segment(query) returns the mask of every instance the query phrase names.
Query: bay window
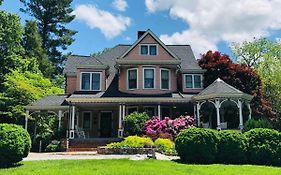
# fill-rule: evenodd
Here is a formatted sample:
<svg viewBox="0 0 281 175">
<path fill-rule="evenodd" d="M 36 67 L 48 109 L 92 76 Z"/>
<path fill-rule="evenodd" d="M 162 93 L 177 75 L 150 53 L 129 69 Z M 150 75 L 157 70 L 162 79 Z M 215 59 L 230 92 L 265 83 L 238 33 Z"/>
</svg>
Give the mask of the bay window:
<svg viewBox="0 0 281 175">
<path fill-rule="evenodd" d="M 127 83 L 128 81 L 127 85 L 128 89 L 137 89 L 137 79 L 138 73 L 136 68 L 132 69 L 129 69 L 127 73 Z"/>
<path fill-rule="evenodd" d="M 162 69 L 160 70 L 161 72 L 160 76 L 161 74 L 161 89 L 170 89 L 169 85 L 170 87 L 170 71 L 167 69 Z"/>
<path fill-rule="evenodd" d="M 143 71 L 144 77 L 143 75 L 144 79 L 144 89 L 151 89 L 155 88 L 155 69 L 153 68 L 144 68 Z"/>
</svg>

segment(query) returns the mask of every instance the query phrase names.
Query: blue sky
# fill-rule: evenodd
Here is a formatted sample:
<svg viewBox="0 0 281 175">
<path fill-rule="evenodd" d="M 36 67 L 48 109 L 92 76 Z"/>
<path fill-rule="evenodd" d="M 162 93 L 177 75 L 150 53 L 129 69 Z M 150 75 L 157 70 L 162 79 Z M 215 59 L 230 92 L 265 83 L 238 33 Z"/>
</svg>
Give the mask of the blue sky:
<svg viewBox="0 0 281 175">
<path fill-rule="evenodd" d="M 74 0 L 72 4 L 76 18 L 68 27 L 79 32 L 75 36 L 76 41 L 66 50 L 75 54 L 89 55 L 91 53 L 103 50 L 105 48 L 113 47 L 117 44 L 132 44 L 136 39 L 136 34 L 138 30 L 142 30 L 151 29 L 165 44 L 190 44 L 196 55 L 198 57 L 200 53 L 204 53 L 209 50 L 219 50 L 220 52 L 230 54 L 229 44 L 233 42 L 240 42 L 253 40 L 253 38 L 267 37 L 273 40 L 280 38 L 281 30 L 281 14 L 279 11 L 281 4 L 281 0 L 241 0 L 237 1 L 225 0 Z M 21 3 L 9 0 L 5 0 L 0 9 L 18 14 L 22 18 L 22 23 L 30 17 L 20 12 Z"/>
</svg>

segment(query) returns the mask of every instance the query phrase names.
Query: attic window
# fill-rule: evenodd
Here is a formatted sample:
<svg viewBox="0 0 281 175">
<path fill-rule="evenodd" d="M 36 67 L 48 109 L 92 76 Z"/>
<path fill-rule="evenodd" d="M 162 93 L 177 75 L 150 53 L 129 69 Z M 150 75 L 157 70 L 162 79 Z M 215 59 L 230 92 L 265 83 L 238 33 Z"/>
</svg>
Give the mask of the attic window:
<svg viewBox="0 0 281 175">
<path fill-rule="evenodd" d="M 146 44 L 142 44 L 141 46 L 140 44 L 140 55 L 148 55 L 153 56 L 157 55 L 157 45 Z"/>
</svg>

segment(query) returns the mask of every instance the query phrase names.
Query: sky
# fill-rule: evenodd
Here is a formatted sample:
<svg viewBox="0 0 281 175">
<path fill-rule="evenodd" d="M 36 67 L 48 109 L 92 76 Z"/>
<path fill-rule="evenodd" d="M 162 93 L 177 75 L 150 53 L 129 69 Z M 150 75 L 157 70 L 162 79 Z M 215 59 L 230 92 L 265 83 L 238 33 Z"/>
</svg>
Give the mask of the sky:
<svg viewBox="0 0 281 175">
<path fill-rule="evenodd" d="M 76 17 L 67 27 L 79 32 L 74 36 L 75 42 L 65 51 L 73 54 L 86 55 L 96 52 L 101 51 L 105 48 L 111 48 L 118 44 L 131 44 L 135 42 L 137 38 L 137 31 L 141 31 L 150 29 L 166 44 L 187 44 L 191 45 L 196 57 L 199 58 L 201 54 L 205 53 L 209 50 L 216 50 L 231 55 L 230 45 L 234 42 L 242 43 L 244 41 L 251 41 L 255 38 L 260 38 L 265 37 L 274 40 L 280 40 L 281 36 L 281 0 L 175 0 L 73 0 L 72 7 L 74 9 L 73 13 Z M 0 9 L 18 14 L 21 18 L 23 25 L 26 19 L 33 19 L 19 10 L 22 5 L 19 1 L 11 0 L 5 0 Z"/>
</svg>

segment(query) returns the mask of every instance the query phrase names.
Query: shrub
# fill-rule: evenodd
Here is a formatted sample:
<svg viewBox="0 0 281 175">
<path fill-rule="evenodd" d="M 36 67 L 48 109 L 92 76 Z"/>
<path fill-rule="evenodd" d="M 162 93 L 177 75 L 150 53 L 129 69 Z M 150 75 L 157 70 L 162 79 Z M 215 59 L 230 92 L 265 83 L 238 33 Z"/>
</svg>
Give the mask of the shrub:
<svg viewBox="0 0 281 175">
<path fill-rule="evenodd" d="M 0 166 L 10 166 L 20 161 L 25 157 L 27 156 L 30 150 L 31 144 L 31 140 L 29 135 L 27 131 L 20 126 L 12 124 L 0 124 Z"/>
<path fill-rule="evenodd" d="M 153 147 L 154 145 L 153 140 L 152 142 L 151 138 L 146 137 L 132 136 L 128 136 L 130 137 L 126 137 L 122 142 L 114 142 L 107 145 L 107 147 L 112 148 L 140 148 Z"/>
<path fill-rule="evenodd" d="M 249 119 L 249 120 L 245 122 L 244 129 L 245 132 L 255 128 L 267 128 L 272 129 L 273 127 L 271 123 L 266 119 L 259 119 L 257 120 L 253 119 Z"/>
<path fill-rule="evenodd" d="M 175 146 L 174 142 L 169 139 L 158 138 L 154 143 L 155 143 L 155 147 L 157 147 L 162 153 L 166 154 L 171 155 L 175 154 Z"/>
<path fill-rule="evenodd" d="M 60 142 L 56 140 L 54 140 L 48 145 L 47 146 L 45 150 L 47 152 L 55 152 L 60 151 Z"/>
<path fill-rule="evenodd" d="M 244 163 L 246 162 L 246 152 L 248 143 L 246 137 L 241 133 L 237 131 L 225 130 L 226 131 L 221 131 L 218 133 L 219 137 L 217 148 L 218 153 L 217 154 L 217 158 L 218 162 L 223 163 L 233 164 Z"/>
<path fill-rule="evenodd" d="M 281 164 L 281 137 L 279 132 L 275 130 L 271 129 L 256 128 L 249 131 L 244 134 L 247 138 L 249 143 L 248 151 L 248 158 L 251 163 L 258 164 L 272 165 Z"/>
<path fill-rule="evenodd" d="M 134 112 L 129 115 L 125 117 L 124 121 L 125 123 L 124 130 L 124 134 L 125 136 L 134 135 L 141 135 L 143 130 L 144 124 L 146 121 L 150 119 L 150 118 L 145 112 L 141 113 Z"/>
<path fill-rule="evenodd" d="M 211 163 L 215 161 L 217 150 L 217 144 L 218 138 L 217 131 L 211 129 L 195 128 L 190 128 L 180 132 L 175 141 L 175 146 L 176 150 L 182 161 L 186 162 L 199 163 Z"/>
<path fill-rule="evenodd" d="M 164 120 L 162 120 L 158 117 L 154 117 L 153 119 L 147 121 L 144 125 L 144 135 L 145 135 L 153 139 L 154 140 L 158 138 L 169 138 L 173 140 L 174 140 L 177 135 L 181 130 L 189 128 L 194 126 L 194 120 L 192 117 L 188 116 L 180 116 L 180 117 L 173 120 L 167 117 L 166 116 Z"/>
</svg>

